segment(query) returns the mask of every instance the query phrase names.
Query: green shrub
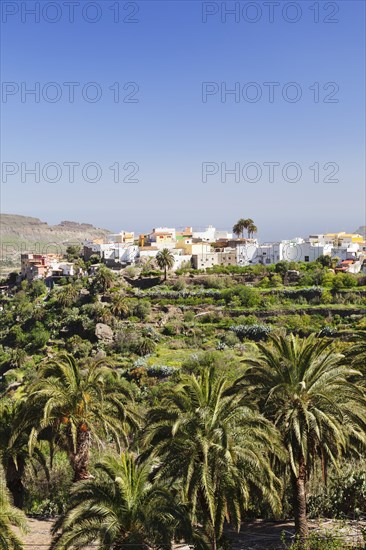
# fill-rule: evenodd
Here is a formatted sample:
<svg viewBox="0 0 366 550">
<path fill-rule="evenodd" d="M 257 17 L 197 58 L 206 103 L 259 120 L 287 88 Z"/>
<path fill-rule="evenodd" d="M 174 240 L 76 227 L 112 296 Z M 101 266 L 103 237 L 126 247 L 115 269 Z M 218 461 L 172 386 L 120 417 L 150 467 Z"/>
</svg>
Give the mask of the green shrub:
<svg viewBox="0 0 366 550">
<path fill-rule="evenodd" d="M 139 300 L 137 304 L 133 309 L 133 315 L 137 317 L 138 319 L 142 320 L 146 320 L 151 313 L 151 305 L 149 301 L 143 300 Z"/>
<path fill-rule="evenodd" d="M 256 341 L 267 338 L 267 337 L 271 331 L 271 327 L 267 325 L 261 324 L 256 324 L 252 325 L 234 325 L 229 329 L 234 332 L 241 341 L 246 338 Z"/>
<path fill-rule="evenodd" d="M 329 304 L 333 302 L 333 297 L 330 291 L 326 290 L 323 290 L 322 293 L 320 300 L 320 303 L 323 304 Z"/>
<path fill-rule="evenodd" d="M 36 322 L 35 326 L 30 332 L 27 338 L 27 342 L 31 349 L 36 350 L 42 349 L 47 343 L 50 337 L 50 334 L 42 324 L 38 322 Z"/>
<path fill-rule="evenodd" d="M 322 490 L 316 494 L 310 496 L 308 506 L 310 517 L 315 517 L 352 518 L 357 519 L 364 514 L 366 507 L 366 472 L 364 468 L 364 463 L 345 463 L 339 473 L 332 470 L 327 488 L 322 488 Z"/>
<path fill-rule="evenodd" d="M 181 291 L 185 290 L 186 286 L 185 280 L 180 278 L 176 280 L 172 286 L 173 290 L 177 291 Z"/>
</svg>

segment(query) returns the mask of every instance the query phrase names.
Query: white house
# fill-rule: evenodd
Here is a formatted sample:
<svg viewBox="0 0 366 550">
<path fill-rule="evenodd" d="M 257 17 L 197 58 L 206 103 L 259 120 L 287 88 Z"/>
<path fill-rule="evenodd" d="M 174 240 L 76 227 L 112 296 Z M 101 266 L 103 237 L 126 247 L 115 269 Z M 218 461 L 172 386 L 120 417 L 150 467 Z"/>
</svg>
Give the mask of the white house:
<svg viewBox="0 0 366 550">
<path fill-rule="evenodd" d="M 232 239 L 232 233 L 230 233 L 225 230 L 219 230 L 209 224 L 203 231 L 199 230 L 192 232 L 192 239 L 199 239 L 205 242 L 214 242 L 220 239 Z"/>
</svg>

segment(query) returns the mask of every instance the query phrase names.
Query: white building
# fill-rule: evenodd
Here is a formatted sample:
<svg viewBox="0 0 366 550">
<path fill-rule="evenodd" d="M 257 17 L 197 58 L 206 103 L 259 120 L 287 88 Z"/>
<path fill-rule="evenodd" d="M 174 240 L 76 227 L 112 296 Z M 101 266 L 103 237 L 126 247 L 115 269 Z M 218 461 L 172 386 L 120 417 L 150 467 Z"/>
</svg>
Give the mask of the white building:
<svg viewBox="0 0 366 550">
<path fill-rule="evenodd" d="M 182 265 L 191 262 L 192 254 L 187 254 L 183 248 L 179 249 L 175 249 L 171 250 L 174 260 L 174 264 L 172 270 L 172 272 L 182 267 Z M 140 249 L 139 254 L 139 259 L 143 262 L 148 259 L 155 259 L 157 255 L 160 251 L 160 249 L 153 247 L 145 247 Z"/>
<path fill-rule="evenodd" d="M 139 247 L 136 245 L 119 242 L 111 242 L 99 244 L 88 241 L 84 242 L 84 257 L 87 261 L 94 254 L 99 256 L 102 261 L 108 262 L 112 262 L 123 264 L 134 264 L 139 253 Z"/>
<path fill-rule="evenodd" d="M 268 243 L 260 245 L 255 241 L 251 243 L 238 243 L 236 248 L 237 256 L 237 264 L 242 266 L 254 264 L 262 264 L 267 265 L 276 263 L 280 261 L 311 262 L 323 255 L 330 255 L 333 247 L 329 244 L 311 243 L 300 238 L 296 238 L 291 240 L 285 240 L 280 242 Z"/>
<path fill-rule="evenodd" d="M 118 243 L 133 244 L 135 236 L 134 237 L 134 232 L 128 232 L 123 230 L 116 234 L 108 234 L 107 237 L 107 241 L 109 242 Z"/>
<path fill-rule="evenodd" d="M 199 239 L 205 242 L 210 242 L 212 243 L 217 241 L 220 239 L 232 239 L 232 234 L 225 230 L 219 230 L 210 225 L 203 230 L 192 231 L 192 239 Z"/>
</svg>

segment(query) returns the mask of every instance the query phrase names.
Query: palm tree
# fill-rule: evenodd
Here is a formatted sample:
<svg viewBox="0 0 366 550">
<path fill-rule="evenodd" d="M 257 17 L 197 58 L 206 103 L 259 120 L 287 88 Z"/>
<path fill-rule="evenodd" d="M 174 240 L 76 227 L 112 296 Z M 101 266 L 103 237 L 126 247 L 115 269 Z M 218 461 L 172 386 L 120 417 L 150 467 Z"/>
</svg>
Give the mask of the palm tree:
<svg viewBox="0 0 366 550">
<path fill-rule="evenodd" d="M 347 357 L 351 358 L 353 363 L 363 374 L 363 380 L 365 383 L 366 373 L 366 330 L 363 330 L 356 332 L 352 340 L 353 340 L 354 344 L 348 352 Z"/>
<path fill-rule="evenodd" d="M 119 295 L 113 299 L 111 306 L 111 312 L 117 317 L 124 317 L 128 315 L 129 311 L 129 306 L 126 300 L 123 296 Z"/>
<path fill-rule="evenodd" d="M 53 539 L 50 550 L 65 550 L 82 547 L 95 543 L 99 549 L 125 550 L 144 550 L 154 544 L 161 548 L 171 548 L 171 543 L 174 524 L 172 513 L 173 505 L 169 493 L 161 486 L 151 481 L 151 465 L 147 462 L 140 464 L 132 454 L 127 451 L 118 456 L 108 455 L 96 465 L 96 469 L 100 474 L 95 479 L 76 484 L 71 492 L 70 500 L 66 512 L 56 523 L 53 529 Z"/>
<path fill-rule="evenodd" d="M 249 223 L 247 227 L 248 235 L 249 239 L 251 237 L 253 237 L 254 233 L 257 233 L 258 229 L 256 225 L 253 223 Z"/>
<path fill-rule="evenodd" d="M 248 230 L 248 238 L 250 234 L 251 233 L 255 233 L 257 230 L 253 220 L 249 218 L 247 219 L 242 218 L 238 220 L 238 221 L 233 227 L 233 233 L 237 235 L 239 237 L 240 235 L 243 239 L 244 237 L 244 230 Z"/>
<path fill-rule="evenodd" d="M 47 427 L 51 427 L 59 432 L 60 443 L 68 453 L 69 459 L 74 472 L 74 481 L 83 480 L 89 477 L 89 461 L 92 438 L 99 442 L 98 432 L 102 431 L 115 439 L 119 445 L 120 436 L 125 438 L 129 426 L 136 427 L 139 420 L 131 404 L 131 393 L 126 383 L 122 383 L 117 374 L 104 359 L 97 361 L 84 368 L 70 355 L 63 355 L 59 359 L 48 361 L 41 367 L 37 378 L 30 388 L 27 402 L 29 411 L 37 411 L 42 414 L 38 424 L 32 431 L 30 437 L 30 447 L 36 441 L 41 430 Z"/>
<path fill-rule="evenodd" d="M 19 418 L 22 414 L 20 401 L 15 401 L 9 399 L 2 399 L 0 405 L 0 443 L 2 466 L 4 470 L 7 487 L 11 493 L 13 502 L 17 508 L 22 508 L 24 503 L 24 491 L 23 478 L 28 456 L 28 441 L 29 433 L 21 432 L 17 438 L 10 443 L 15 426 L 19 422 Z"/>
<path fill-rule="evenodd" d="M 25 490 L 23 480 L 27 462 L 31 459 L 28 446 L 28 440 L 30 432 L 30 427 L 20 429 L 22 419 L 27 412 L 27 403 L 21 399 L 15 400 L 3 396 L 0 403 L 0 438 L 1 462 L 5 475 L 6 485 L 11 494 L 13 503 L 18 508 L 23 508 L 24 502 Z M 45 459 L 39 448 L 35 448 L 34 456 L 45 469 L 47 474 Z"/>
<path fill-rule="evenodd" d="M 172 268 L 174 265 L 174 257 L 172 253 L 169 249 L 165 248 L 158 252 L 158 253 L 156 257 L 156 261 L 158 265 L 159 268 L 164 270 L 164 282 L 167 278 L 167 270 Z"/>
<path fill-rule="evenodd" d="M 103 265 L 102 264 L 97 271 L 94 277 L 93 285 L 96 291 L 104 293 L 110 288 L 112 287 L 115 280 L 114 273 L 110 269 Z"/>
<path fill-rule="evenodd" d="M 245 224 L 245 220 L 243 219 L 239 219 L 237 223 L 233 226 L 233 232 L 239 239 L 240 235 L 243 239 L 244 234 Z"/>
<path fill-rule="evenodd" d="M 167 389 L 160 405 L 149 411 L 145 441 L 151 455 L 161 461 L 157 474 L 158 478 L 178 483 L 183 504 L 189 504 L 193 528 L 201 524 L 210 548 L 216 549 L 222 536 L 225 520 L 239 529 L 242 510 L 249 505 L 251 488 L 256 487 L 274 510 L 279 508 L 278 492 L 280 485 L 270 466 L 269 451 L 280 452 L 277 433 L 273 426 L 248 405 L 240 401 L 237 395 L 228 395 L 230 387 L 225 377 L 216 375 L 212 368 L 204 370 L 201 376 L 182 375 L 177 387 Z"/>
<path fill-rule="evenodd" d="M 247 390 L 243 395 L 253 394 L 257 395 L 260 408 L 264 415 L 275 424 L 282 436 L 283 443 L 287 450 L 287 461 L 292 480 L 295 521 L 296 530 L 304 546 L 308 533 L 306 508 L 307 482 L 317 459 L 321 462 L 324 479 L 326 476 L 327 464 L 336 462 L 344 455 L 352 440 L 355 444 L 366 443 L 365 431 L 366 425 L 366 401 L 361 389 L 351 382 L 350 378 L 359 375 L 358 371 L 342 363 L 342 357 L 331 349 L 329 341 L 323 341 L 312 336 L 302 341 L 293 335 L 289 338 L 283 337 L 271 337 L 272 346 L 259 344 L 260 358 L 249 362 L 252 366 L 241 379 Z"/>
<path fill-rule="evenodd" d="M 146 336 L 142 336 L 137 342 L 135 352 L 142 356 L 145 356 L 153 353 L 156 347 L 155 343 L 150 337 Z"/>
<path fill-rule="evenodd" d="M 249 228 L 254 225 L 254 221 L 250 218 L 248 218 L 243 220 L 243 228 L 247 230 L 248 232 L 248 238 L 249 236 Z"/>
<path fill-rule="evenodd" d="M 64 286 L 59 290 L 57 292 L 56 297 L 58 301 L 62 307 L 69 307 L 73 304 L 74 304 L 77 298 L 79 293 L 76 287 L 73 284 L 69 284 Z"/>
<path fill-rule="evenodd" d="M 6 487 L 0 459 L 0 550 L 23 550 L 24 547 L 21 541 L 12 529 L 13 525 L 21 529 L 22 532 L 27 532 L 26 516 L 18 509 L 13 506 L 12 507 L 10 495 Z"/>
</svg>

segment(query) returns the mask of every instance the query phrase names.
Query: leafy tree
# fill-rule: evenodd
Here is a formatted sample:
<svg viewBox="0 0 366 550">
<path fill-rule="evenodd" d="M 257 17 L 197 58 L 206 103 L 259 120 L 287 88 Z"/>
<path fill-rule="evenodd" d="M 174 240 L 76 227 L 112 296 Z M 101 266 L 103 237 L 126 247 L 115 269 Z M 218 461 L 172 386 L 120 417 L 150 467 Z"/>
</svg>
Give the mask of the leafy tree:
<svg viewBox="0 0 366 550">
<path fill-rule="evenodd" d="M 89 356 L 92 349 L 92 343 L 88 340 L 82 338 L 78 335 L 75 335 L 68 338 L 65 345 L 66 349 L 69 353 L 77 358 L 85 357 Z"/>
<path fill-rule="evenodd" d="M 68 257 L 68 261 L 72 261 L 77 259 L 80 258 L 82 252 L 82 248 L 81 245 L 69 245 L 66 249 L 66 253 Z"/>
<path fill-rule="evenodd" d="M 278 274 L 273 274 L 270 279 L 269 282 L 269 286 L 272 287 L 277 287 L 281 285 L 282 283 L 282 277 Z"/>
<path fill-rule="evenodd" d="M 99 263 L 100 261 L 100 256 L 97 254 L 92 254 L 89 259 L 88 264 L 93 265 L 95 265 Z"/>
<path fill-rule="evenodd" d="M 29 289 L 29 293 L 31 297 L 36 298 L 41 296 L 47 292 L 47 288 L 45 284 L 42 280 L 35 280 L 30 284 Z"/>
<path fill-rule="evenodd" d="M 366 411 L 366 401 L 361 389 L 349 380 L 358 375 L 358 371 L 342 363 L 342 357 L 331 350 L 329 341 L 322 341 L 312 336 L 302 341 L 297 337 L 272 337 L 272 348 L 259 344 L 260 359 L 250 361 L 251 367 L 242 379 L 249 393 L 254 391 L 258 397 L 261 410 L 268 419 L 272 420 L 282 435 L 283 443 L 287 450 L 289 468 L 291 472 L 296 530 L 303 544 L 308 536 L 308 528 L 306 510 L 307 488 L 306 484 L 317 460 L 320 460 L 325 478 L 328 464 L 337 462 L 347 451 L 351 443 L 365 443 Z"/>
<path fill-rule="evenodd" d="M 139 463 L 133 454 L 127 451 L 118 456 L 108 455 L 96 464 L 97 478 L 76 484 L 72 490 L 66 513 L 57 521 L 53 529 L 53 539 L 50 550 L 65 550 L 83 547 L 89 544 L 99 543 L 99 548 L 118 550 L 144 550 L 153 544 L 155 548 L 171 548 L 174 523 L 172 513 L 173 505 L 171 496 L 161 485 L 151 481 L 151 466 L 148 462 Z"/>
<path fill-rule="evenodd" d="M 283 278 L 289 269 L 289 262 L 283 260 L 278 262 L 275 265 L 275 272 L 280 274 Z"/>
<path fill-rule="evenodd" d="M 28 344 L 31 348 L 35 350 L 42 349 L 48 342 L 50 337 L 50 333 L 46 329 L 42 323 L 36 321 L 34 328 L 30 332 L 28 338 Z"/>
<path fill-rule="evenodd" d="M 316 262 L 320 263 L 323 267 L 332 268 L 333 266 L 333 264 L 332 259 L 330 255 L 320 255 L 316 260 Z"/>
<path fill-rule="evenodd" d="M 164 270 L 164 280 L 168 279 L 167 278 L 167 270 L 171 269 L 174 265 L 174 257 L 172 253 L 169 249 L 165 248 L 158 252 L 156 259 L 157 264 L 160 269 Z"/>
<path fill-rule="evenodd" d="M 158 479 L 177 481 L 180 488 L 182 502 L 190 506 L 191 520 L 194 527 L 201 525 L 211 548 L 216 549 L 222 537 L 224 521 L 229 522 L 239 529 L 242 510 L 249 506 L 251 490 L 254 486 L 274 510 L 279 508 L 278 491 L 281 485 L 271 470 L 269 451 L 279 452 L 278 437 L 276 431 L 271 424 L 253 410 L 249 404 L 239 400 L 236 395 L 228 395 L 230 386 L 225 376 L 216 376 L 213 368 L 204 370 L 200 376 L 182 375 L 177 385 L 166 390 L 158 406 L 149 411 L 145 443 L 149 445 L 151 455 L 159 458 Z"/>
<path fill-rule="evenodd" d="M 344 273 L 343 275 L 342 273 L 343 286 L 346 288 L 353 288 L 357 286 L 357 281 L 356 277 L 353 274 L 349 273 Z"/>
<path fill-rule="evenodd" d="M 336 291 L 344 288 L 345 287 L 344 280 L 344 274 L 342 273 L 337 273 L 333 279 L 332 282 L 332 288 Z"/>
<path fill-rule="evenodd" d="M 19 276 L 18 272 L 11 272 L 8 277 L 7 282 L 10 285 L 15 285 Z"/>
<path fill-rule="evenodd" d="M 60 432 L 60 444 L 66 449 L 74 474 L 74 481 L 83 480 L 89 478 L 89 463 L 92 438 L 99 442 L 99 431 L 114 437 L 119 445 L 120 436 L 126 438 L 127 426 L 137 426 L 137 418 L 131 406 L 131 393 L 126 384 L 122 384 L 109 364 L 104 359 L 96 361 L 85 367 L 79 363 L 70 355 L 65 355 L 57 359 L 48 361 L 41 366 L 36 380 L 30 385 L 28 401 L 28 409 L 40 417 L 36 427 L 32 429 L 30 438 L 31 448 L 41 429 L 52 427 Z"/>
<path fill-rule="evenodd" d="M 27 529 L 26 517 L 20 510 L 12 506 L 10 495 L 6 487 L 2 467 L 0 461 L 0 550 L 23 550 L 24 546 L 19 538 L 12 529 L 13 525 L 18 527 L 25 533 Z"/>
<path fill-rule="evenodd" d="M 322 278 L 322 286 L 330 288 L 333 287 L 333 281 L 335 280 L 336 276 L 333 272 L 328 272 L 324 274 Z"/>
<path fill-rule="evenodd" d="M 18 348 L 22 348 L 26 344 L 27 338 L 26 334 L 24 332 L 19 324 L 15 324 L 17 325 L 12 326 L 9 331 L 5 339 L 6 343 L 13 347 Z"/>
</svg>

